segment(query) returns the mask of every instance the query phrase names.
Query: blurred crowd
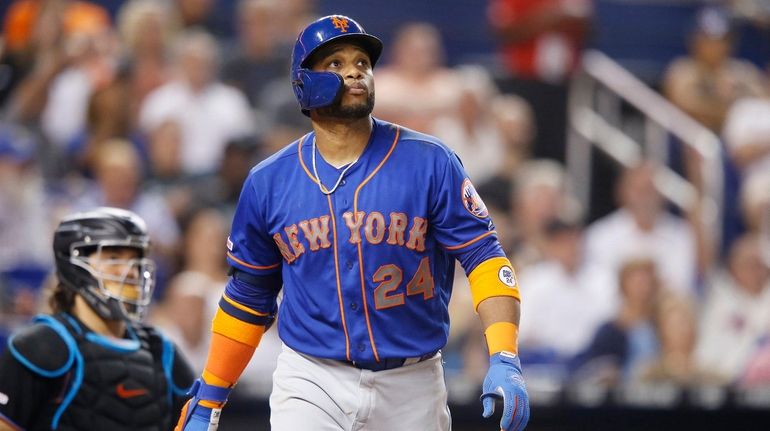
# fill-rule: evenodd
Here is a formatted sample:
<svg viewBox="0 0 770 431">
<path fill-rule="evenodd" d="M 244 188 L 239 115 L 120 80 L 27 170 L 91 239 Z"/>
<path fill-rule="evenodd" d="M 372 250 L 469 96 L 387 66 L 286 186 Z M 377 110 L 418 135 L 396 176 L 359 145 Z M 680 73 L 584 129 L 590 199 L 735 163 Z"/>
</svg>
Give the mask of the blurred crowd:
<svg viewBox="0 0 770 431">
<path fill-rule="evenodd" d="M 522 295 L 520 354 L 530 386 L 586 382 L 607 387 L 637 383 L 749 387 L 770 384 L 770 57 L 762 64 L 735 57 L 736 21 L 748 22 L 770 34 L 770 10 L 761 0 L 708 4 L 694 15 L 687 39 L 688 52 L 671 63 L 656 88 L 671 102 L 722 138 L 724 163 L 738 178 L 723 204 L 736 215 L 727 221 L 720 245 L 708 242 L 699 211 L 672 211 L 654 182 L 658 167 L 652 160 L 618 170 L 613 178 L 614 211 L 596 217 L 572 195 L 565 160 L 568 90 L 593 31 L 591 0 L 491 0 L 486 4 L 489 29 L 497 42 L 497 66 L 447 63 L 441 30 L 428 22 L 409 22 L 396 27 L 384 61 L 375 71 L 377 95 L 374 116 L 436 136 L 456 151 L 494 218 L 501 243 L 516 267 Z M 63 214 L 99 206 L 130 208 L 148 222 L 159 272 L 151 320 L 175 340 L 199 372 L 205 362 L 210 322 L 227 278 L 224 246 L 242 182 L 253 165 L 311 129 L 299 110 L 288 82 L 289 57 L 297 32 L 321 12 L 313 0 L 239 0 L 228 24 L 213 19 L 214 0 L 125 0 L 114 14 L 96 2 L 78 0 L 14 0 L 6 10 L 0 42 L 0 340 L 44 307 L 46 287 L 52 284 L 51 232 Z M 484 342 L 462 269 L 458 268 L 451 307 L 453 328 L 445 354 L 450 393 L 475 396 L 486 371 Z M 260 395 L 267 394 L 279 344 L 275 331 L 269 331 L 240 384 Z M 682 151 L 682 171 L 696 187 L 704 181 L 697 154 Z"/>
</svg>

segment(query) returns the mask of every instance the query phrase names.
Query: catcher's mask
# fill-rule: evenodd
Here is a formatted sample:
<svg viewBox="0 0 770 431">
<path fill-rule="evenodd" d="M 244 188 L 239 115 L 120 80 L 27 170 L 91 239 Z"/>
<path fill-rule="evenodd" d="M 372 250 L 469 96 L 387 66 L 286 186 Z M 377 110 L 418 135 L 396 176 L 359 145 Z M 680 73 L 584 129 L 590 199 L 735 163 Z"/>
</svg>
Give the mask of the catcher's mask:
<svg viewBox="0 0 770 431">
<path fill-rule="evenodd" d="M 93 211 L 78 213 L 62 219 L 54 234 L 54 251 L 58 278 L 63 286 L 82 296 L 94 311 L 105 320 L 141 320 L 150 302 L 154 287 L 155 265 L 147 256 L 149 249 L 149 239 L 144 221 L 132 212 L 114 208 L 100 208 Z"/>
</svg>

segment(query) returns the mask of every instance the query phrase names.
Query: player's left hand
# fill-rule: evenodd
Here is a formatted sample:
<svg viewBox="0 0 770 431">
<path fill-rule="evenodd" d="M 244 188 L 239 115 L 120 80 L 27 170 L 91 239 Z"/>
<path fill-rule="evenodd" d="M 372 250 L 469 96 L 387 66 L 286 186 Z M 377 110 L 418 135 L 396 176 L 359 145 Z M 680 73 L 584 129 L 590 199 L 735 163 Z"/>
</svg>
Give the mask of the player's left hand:
<svg viewBox="0 0 770 431">
<path fill-rule="evenodd" d="M 481 399 L 484 408 L 483 417 L 488 418 L 495 412 L 495 399 L 502 399 L 504 406 L 500 424 L 503 431 L 519 431 L 524 429 L 528 423 L 530 411 L 528 397 L 522 374 L 520 361 L 517 355 L 507 352 L 494 353 L 490 358 L 490 367 L 483 383 L 483 392 Z"/>
</svg>

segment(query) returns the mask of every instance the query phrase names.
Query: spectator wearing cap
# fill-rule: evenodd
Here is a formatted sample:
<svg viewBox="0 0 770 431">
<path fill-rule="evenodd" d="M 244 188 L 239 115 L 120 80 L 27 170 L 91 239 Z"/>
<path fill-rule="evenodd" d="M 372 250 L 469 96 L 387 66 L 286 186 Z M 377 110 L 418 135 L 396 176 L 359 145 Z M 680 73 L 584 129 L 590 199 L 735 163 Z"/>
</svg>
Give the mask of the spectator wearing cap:
<svg viewBox="0 0 770 431">
<path fill-rule="evenodd" d="M 721 134 L 729 108 L 734 102 L 744 97 L 757 97 L 764 94 L 765 89 L 761 73 L 754 65 L 749 62 L 732 56 L 736 35 L 729 16 L 725 10 L 711 5 L 698 11 L 694 18 L 688 41 L 688 55 L 674 60 L 669 66 L 663 78 L 662 91 L 671 102 L 700 123 L 717 134 Z M 698 190 L 703 190 L 704 182 L 700 155 L 688 147 L 683 147 L 682 160 L 685 174 Z"/>
<path fill-rule="evenodd" d="M 528 353 L 537 352 L 553 358 L 558 362 L 564 362 L 585 348 L 600 324 L 616 313 L 617 298 L 613 274 L 587 259 L 582 246 L 583 230 L 579 223 L 554 218 L 545 225 L 544 259 L 538 263 L 520 268 L 518 275 L 522 291 L 522 309 L 520 351 L 525 360 Z"/>
<path fill-rule="evenodd" d="M 731 25 L 730 18 L 724 10 L 714 7 L 707 7 L 697 12 L 689 37 L 688 56 L 676 59 L 669 67 L 664 78 L 663 85 L 664 93 L 672 102 L 701 123 L 715 132 L 720 134 L 727 111 L 732 103 L 741 97 L 762 95 L 765 91 L 760 71 L 750 63 L 731 56 L 736 36 Z"/>
</svg>

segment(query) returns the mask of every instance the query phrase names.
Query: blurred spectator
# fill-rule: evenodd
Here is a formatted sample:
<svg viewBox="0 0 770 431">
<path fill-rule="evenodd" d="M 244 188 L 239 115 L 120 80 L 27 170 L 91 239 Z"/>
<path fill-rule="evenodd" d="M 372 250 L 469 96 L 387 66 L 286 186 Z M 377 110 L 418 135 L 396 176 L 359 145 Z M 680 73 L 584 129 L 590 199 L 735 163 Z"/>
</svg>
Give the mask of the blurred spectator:
<svg viewBox="0 0 770 431">
<path fill-rule="evenodd" d="M 92 94 L 110 83 L 116 70 L 119 43 L 105 17 L 99 26 L 90 27 L 65 35 L 64 45 L 65 55 L 69 60 L 69 64 L 51 81 L 47 94 L 47 99 L 41 114 L 41 126 L 47 138 L 59 147 L 66 147 L 83 129 L 86 122 L 89 100 Z M 94 6 L 87 13 L 97 15 L 93 18 L 94 22 L 104 11 Z"/>
<path fill-rule="evenodd" d="M 616 199 L 619 205 L 617 210 L 595 221 L 588 227 L 586 235 L 587 250 L 589 257 L 613 272 L 620 268 L 623 262 L 635 258 L 644 257 L 653 259 L 666 286 L 682 295 L 691 295 L 695 293 L 696 271 L 696 238 L 692 228 L 686 221 L 666 211 L 663 200 L 654 183 L 655 167 L 648 162 L 624 170 L 616 185 Z"/>
<path fill-rule="evenodd" d="M 622 264 L 619 270 L 620 309 L 616 317 L 600 326 L 587 348 L 573 359 L 571 367 L 574 371 L 571 377 L 577 382 L 592 382 L 599 385 L 611 387 L 637 378 L 643 366 L 655 358 L 658 352 L 658 344 L 653 323 L 655 308 L 661 289 L 661 285 L 654 262 L 650 260 L 630 260 Z"/>
<path fill-rule="evenodd" d="M 506 211 L 510 211 L 511 199 L 516 174 L 529 158 L 532 142 L 536 132 L 532 110 L 529 104 L 523 99 L 514 95 L 499 95 L 492 100 L 490 107 L 491 114 L 494 119 L 502 141 L 503 147 L 501 158 L 498 168 L 487 181 L 479 183 L 477 187 L 479 193 L 487 205 L 493 204 Z"/>
<path fill-rule="evenodd" d="M 500 53 L 506 71 L 500 85 L 503 92 L 519 94 L 533 106 L 538 132 L 533 149 L 535 157 L 565 160 L 567 81 L 578 64 L 592 14 L 592 0 L 490 0 L 487 13 L 489 23 L 500 48 Z"/>
<path fill-rule="evenodd" d="M 441 33 L 430 23 L 411 23 L 403 26 L 397 31 L 388 64 L 378 67 L 376 71 L 377 83 L 377 101 L 374 115 L 385 120 L 394 122 L 421 132 L 428 132 L 432 130 L 433 124 L 438 117 L 451 113 L 459 103 L 461 82 L 455 71 L 446 67 L 445 63 Z"/>
<path fill-rule="evenodd" d="M 45 195 L 43 179 L 33 157 L 35 142 L 21 129 L 6 123 L 0 123 L 0 343 L 18 325 L 25 322 L 36 312 L 44 280 L 48 273 L 52 262 L 49 233 L 53 230 L 50 208 Z M 0 350 L 5 348 L 2 344 Z"/>
<path fill-rule="evenodd" d="M 75 168 L 90 178 L 94 174 L 88 170 L 93 162 L 94 157 L 100 146 L 112 139 L 124 139 L 130 141 L 139 152 L 143 162 L 147 160 L 145 144 L 142 137 L 135 125 L 130 109 L 136 100 L 136 94 L 132 92 L 129 71 L 121 68 L 112 80 L 101 88 L 95 90 L 89 98 L 84 128 L 67 143 L 65 155 L 68 162 L 68 167 Z"/>
<path fill-rule="evenodd" d="M 757 233 L 763 241 L 770 237 L 770 171 L 763 171 L 747 178 L 741 189 L 740 202 L 744 225 L 747 231 Z"/>
<path fill-rule="evenodd" d="M 489 22 L 501 46 L 501 54 L 509 75 L 517 78 L 556 83 L 564 83 L 578 63 L 592 11 L 591 0 L 565 0 L 557 1 L 535 0 L 490 0 L 488 12 Z"/>
<path fill-rule="evenodd" d="M 700 318 L 700 336 L 696 353 L 699 365 L 723 376 L 726 381 L 736 381 L 744 371 L 748 360 L 761 338 L 770 329 L 770 268 L 761 260 L 759 240 L 757 234 L 747 234 L 735 241 L 732 246 L 728 258 L 726 271 L 715 276 Z"/>
<path fill-rule="evenodd" d="M 663 91 L 672 102 L 694 118 L 716 133 L 720 132 L 728 109 L 733 102 L 742 97 L 763 95 L 764 91 L 762 77 L 758 69 L 750 63 L 730 56 L 735 36 L 732 30 L 729 18 L 723 9 L 708 6 L 697 13 L 689 38 L 689 56 L 677 59 L 670 65 L 663 82 Z"/>
<path fill-rule="evenodd" d="M 573 221 L 581 219 L 581 209 L 579 203 L 568 194 L 566 186 L 566 174 L 563 167 L 560 163 L 550 160 L 534 160 L 524 163 L 516 174 L 515 183 L 510 211 L 514 229 L 514 238 L 511 258 L 515 268 L 522 268 L 540 261 L 543 257 L 546 239 L 546 225 L 550 221 L 559 217 Z"/>
<path fill-rule="evenodd" d="M 34 142 L 31 137 L 18 127 L 5 123 L 0 123 L 0 272 L 5 273 L 22 267 L 35 267 L 44 268 L 49 267 L 52 261 L 48 232 L 53 229 L 46 206 L 46 199 L 43 180 L 33 160 Z"/>
<path fill-rule="evenodd" d="M 256 164 L 263 145 L 261 141 L 253 137 L 246 136 L 228 141 L 219 167 L 213 173 L 191 177 L 182 175 L 178 153 L 180 145 L 180 135 L 178 126 L 173 122 L 167 122 L 157 129 L 150 138 L 151 177 L 145 184 L 145 188 L 162 194 L 176 219 L 181 220 L 203 208 L 215 208 L 228 218 L 232 217 L 243 183 L 250 169 Z"/>
<path fill-rule="evenodd" d="M 277 41 L 278 52 L 285 53 L 290 53 L 292 50 L 298 35 L 305 27 L 309 23 L 322 16 L 317 14 L 319 0 L 280 0 L 276 5 L 272 22 L 272 32 L 275 36 Z M 287 70 L 290 60 L 287 56 L 286 60 Z"/>
<path fill-rule="evenodd" d="M 459 156 L 467 173 L 475 184 L 483 184 L 499 171 L 505 156 L 505 148 L 489 102 L 497 95 L 497 88 L 486 70 L 477 66 L 466 66 L 456 70 L 461 86 L 456 89 L 460 94 L 456 107 L 450 114 L 437 118 L 429 132 L 439 138 Z"/>
<path fill-rule="evenodd" d="M 227 233 L 227 223 L 220 213 L 212 209 L 204 209 L 192 216 L 184 233 L 183 262 L 181 271 L 172 278 L 160 310 L 153 314 L 153 319 L 178 345 L 196 372 L 201 373 L 207 357 L 210 333 L 209 328 L 227 279 L 227 266 L 222 251 Z"/>
<path fill-rule="evenodd" d="M 200 206 L 217 208 L 230 219 L 233 214 L 244 182 L 249 172 L 257 163 L 257 158 L 262 146 L 262 142 L 254 137 L 243 137 L 238 139 L 233 139 L 227 143 L 222 161 L 216 173 L 205 177 L 193 182 L 196 204 Z"/>
<path fill-rule="evenodd" d="M 555 219 L 545 226 L 544 260 L 529 266 L 520 267 L 518 274 L 522 292 L 522 299 L 520 351 L 525 360 L 527 353 L 537 352 L 541 355 L 552 358 L 555 363 L 563 363 L 587 347 L 598 326 L 617 312 L 617 294 L 613 274 L 585 259 L 582 241 L 582 227 L 578 224 Z"/>
<path fill-rule="evenodd" d="M 162 196 L 140 190 L 141 175 L 141 163 L 135 148 L 126 140 L 111 140 L 100 147 L 94 158 L 94 163 L 91 168 L 95 176 L 95 185 L 75 203 L 76 210 L 85 210 L 96 207 L 107 206 L 128 209 L 136 213 L 146 221 L 149 232 L 153 239 L 153 251 L 159 253 L 156 260 L 159 266 L 166 265 L 168 266 L 159 268 L 159 272 L 169 269 L 170 263 L 174 258 L 179 237 L 179 228 Z M 158 294 L 162 293 L 162 289 L 158 289 Z"/>
<path fill-rule="evenodd" d="M 770 3 L 766 0 L 726 0 L 726 5 L 729 9 L 736 23 L 737 31 L 740 35 L 736 49 L 742 58 L 748 59 L 761 68 L 765 68 L 770 65 Z"/>
<path fill-rule="evenodd" d="M 13 111 L 15 117 L 24 119 L 37 118 L 45 103 L 47 89 L 50 82 L 70 60 L 70 56 L 81 47 L 74 39 L 80 39 L 83 34 L 101 33 L 109 24 L 109 16 L 103 8 L 90 2 L 73 0 L 42 1 L 38 0 L 15 0 L 6 11 L 3 29 L 4 42 L 7 47 L 6 66 L 5 72 L 9 81 L 0 91 L 7 97 L 24 78 L 25 83 Z M 34 70 L 34 76 L 27 75 Z"/>
<path fill-rule="evenodd" d="M 267 84 L 274 79 L 281 78 L 285 85 L 288 72 L 288 59 L 276 54 L 277 36 L 274 31 L 274 25 L 275 13 L 278 6 L 275 0 L 240 0 L 237 7 L 238 45 L 234 54 L 224 65 L 221 73 L 223 82 L 232 85 L 242 91 L 246 96 L 252 107 L 259 107 L 262 92 Z"/>
<path fill-rule="evenodd" d="M 151 135 L 161 126 L 169 121 L 174 121 L 179 125 L 181 133 L 181 144 L 180 155 L 183 172 L 187 175 L 212 173 L 220 163 L 226 142 L 230 139 L 246 135 L 252 131 L 253 121 L 246 98 L 237 90 L 215 81 L 216 71 L 218 63 L 218 50 L 215 40 L 206 33 L 199 31 L 192 31 L 181 35 L 175 47 L 174 64 L 178 77 L 157 89 L 147 96 L 140 112 L 140 125 L 144 132 Z"/>
<path fill-rule="evenodd" d="M 737 100 L 744 97 L 755 97 L 763 95 L 765 90 L 761 74 L 757 68 L 749 62 L 731 57 L 735 36 L 729 17 L 723 9 L 715 7 L 706 7 L 697 12 L 689 38 L 689 56 L 674 60 L 667 70 L 663 79 L 663 92 L 670 101 L 703 125 L 718 134 L 721 133 L 729 107 Z M 684 147 L 682 157 L 684 173 L 700 192 L 704 183 L 700 156 L 691 147 Z"/>
<path fill-rule="evenodd" d="M 178 124 L 172 119 L 158 126 L 149 137 L 148 146 L 150 165 L 149 177 L 145 182 L 145 188 L 163 195 L 174 217 L 179 220 L 188 215 L 193 201 L 193 187 L 191 178 L 185 175 L 182 170 L 180 154 L 181 142 L 181 131 Z"/>
<path fill-rule="evenodd" d="M 179 19 L 174 10 L 165 2 L 158 2 L 154 0 L 129 0 L 122 5 L 117 16 L 117 24 L 124 46 L 124 63 L 130 78 L 130 98 L 126 109 L 130 112 L 131 127 L 135 126 L 141 105 L 145 97 L 152 91 L 164 83 L 170 78 L 169 61 L 170 49 L 172 41 L 179 29 Z"/>
<path fill-rule="evenodd" d="M 162 185 L 173 184 L 184 177 L 183 176 L 180 156 L 181 140 L 181 131 L 178 124 L 174 121 L 167 121 L 158 126 L 149 136 L 148 145 L 150 168 L 149 176 L 151 182 L 156 182 Z"/>
<path fill-rule="evenodd" d="M 222 2 L 219 2 L 220 8 L 217 7 L 217 0 L 171 0 L 179 17 L 181 26 L 186 30 L 201 29 L 207 33 L 217 37 L 226 37 L 231 34 L 226 21 L 226 17 L 219 13 L 222 8 Z"/>
<path fill-rule="evenodd" d="M 727 114 L 723 134 L 728 151 L 732 160 L 743 174 L 744 178 L 764 172 L 770 172 L 770 98 L 748 98 L 740 99 L 731 106 Z"/>
<path fill-rule="evenodd" d="M 724 383 L 724 379 L 717 375 L 712 367 L 703 365 L 697 362 L 694 354 L 697 337 L 697 332 L 694 305 L 686 299 L 673 294 L 663 295 L 656 309 L 654 321 L 660 346 L 659 356 L 640 371 L 639 381 L 658 384 L 663 383 L 670 383 L 680 386 L 694 386 Z M 724 358 L 724 350 L 714 352 L 715 358 Z M 721 347 L 726 350 L 728 346 Z"/>
</svg>

